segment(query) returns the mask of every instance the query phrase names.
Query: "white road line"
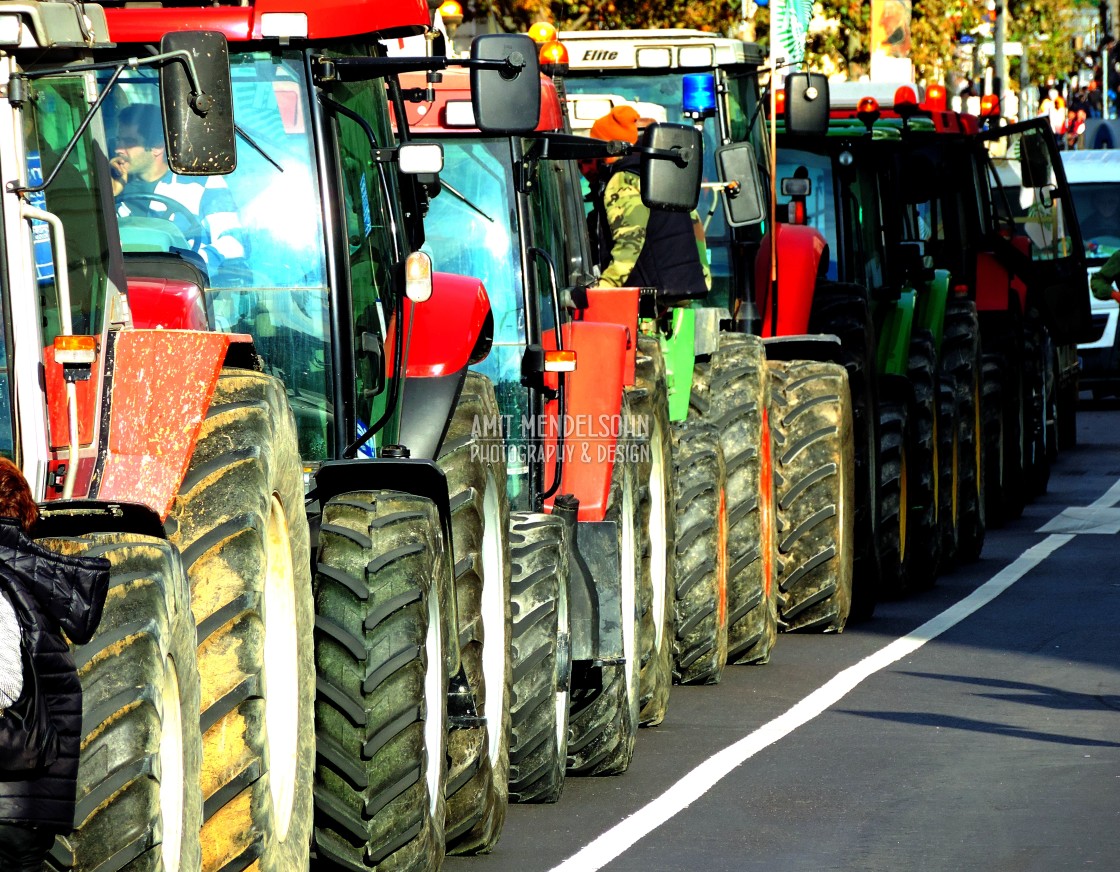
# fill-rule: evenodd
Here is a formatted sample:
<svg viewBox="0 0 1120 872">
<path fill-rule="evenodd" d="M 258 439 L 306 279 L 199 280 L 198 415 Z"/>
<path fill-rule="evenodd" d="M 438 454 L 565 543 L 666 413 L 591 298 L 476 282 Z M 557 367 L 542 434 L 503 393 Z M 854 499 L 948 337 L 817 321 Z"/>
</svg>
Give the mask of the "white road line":
<svg viewBox="0 0 1120 872">
<path fill-rule="evenodd" d="M 842 671 L 780 716 L 709 758 L 683 777 L 662 794 L 591 842 L 574 855 L 554 868 L 550 872 L 595 872 L 697 800 L 744 762 L 826 711 L 869 677 L 915 651 L 956 625 L 993 600 L 1062 546 L 1073 539 L 1073 535 L 1051 535 L 1029 549 L 966 597 L 913 631 Z M 1114 492 L 1120 500 L 1119 481 L 1102 500 Z"/>
</svg>

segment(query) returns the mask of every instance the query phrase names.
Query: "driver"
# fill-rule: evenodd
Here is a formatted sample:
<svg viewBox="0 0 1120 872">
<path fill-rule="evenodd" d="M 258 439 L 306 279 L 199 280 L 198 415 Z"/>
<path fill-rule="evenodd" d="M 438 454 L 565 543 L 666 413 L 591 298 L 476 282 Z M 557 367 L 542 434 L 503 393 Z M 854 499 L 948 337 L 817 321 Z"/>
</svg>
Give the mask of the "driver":
<svg viewBox="0 0 1120 872">
<path fill-rule="evenodd" d="M 176 208 L 154 197 L 166 197 L 181 205 L 183 214 L 195 216 L 202 228 L 202 239 L 191 240 L 193 247 L 204 259 L 212 276 L 224 261 L 246 257 L 246 248 L 237 208 L 222 176 L 181 176 L 172 172 L 167 161 L 163 127 L 159 106 L 139 103 L 124 108 L 120 113 L 111 164 L 114 195 L 128 198 L 128 202 L 118 202 L 118 216 L 142 215 L 173 220 Z"/>
</svg>

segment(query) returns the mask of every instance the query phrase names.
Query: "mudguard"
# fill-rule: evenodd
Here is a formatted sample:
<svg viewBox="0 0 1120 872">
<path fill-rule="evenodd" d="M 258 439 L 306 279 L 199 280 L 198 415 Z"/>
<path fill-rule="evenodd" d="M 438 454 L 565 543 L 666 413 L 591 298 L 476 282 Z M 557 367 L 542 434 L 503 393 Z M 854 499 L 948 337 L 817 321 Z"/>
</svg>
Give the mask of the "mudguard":
<svg viewBox="0 0 1120 872">
<path fill-rule="evenodd" d="M 762 319 L 761 336 L 766 337 L 806 334 L 822 257 L 827 247 L 826 239 L 817 229 L 803 225 L 777 224 L 778 283 L 778 300 L 777 325 L 773 323 L 773 308 L 771 298 L 771 245 L 769 232 L 764 236 L 755 263 L 756 304 Z"/>
<path fill-rule="evenodd" d="M 843 363 L 842 349 L 839 338 L 832 334 L 802 334 L 789 336 L 769 337 L 762 339 L 767 360 L 788 361 L 805 359 L 838 363 Z"/>
<path fill-rule="evenodd" d="M 618 324 L 627 330 L 626 354 L 624 360 L 624 385 L 634 386 L 637 348 L 639 297 L 640 292 L 638 288 L 593 287 L 585 290 L 585 305 L 575 311 L 575 321 Z"/>
<path fill-rule="evenodd" d="M 575 371 L 568 373 L 566 379 L 564 420 L 559 422 L 557 401 L 549 401 L 546 413 L 544 451 L 546 458 L 556 457 L 558 427 L 563 426 L 562 439 L 563 463 L 558 493 L 574 495 L 579 501 L 578 521 L 602 521 L 605 516 L 615 458 L 617 451 L 626 357 L 631 353 L 627 348 L 627 329 L 622 325 L 582 321 L 563 325 L 564 348 L 576 351 L 577 363 Z M 545 466 L 546 491 L 551 489 L 554 477 L 553 464 L 549 461 Z M 543 336 L 546 348 L 555 348 L 554 333 Z M 546 511 L 552 511 L 553 500 L 545 502 Z"/>
<path fill-rule="evenodd" d="M 437 272 L 433 274 L 433 293 L 428 301 L 416 305 L 406 298 L 404 305 L 406 376 L 412 378 L 426 378 L 451 375 L 486 357 L 493 340 L 493 323 L 490 304 L 485 287 L 477 278 Z M 385 341 L 387 370 L 393 371 L 393 351 L 395 347 L 395 324 L 391 324 Z"/>
<path fill-rule="evenodd" d="M 436 504 L 443 533 L 445 557 L 449 568 L 443 575 L 447 587 L 440 591 L 442 632 L 448 654 L 448 675 L 457 675 L 460 668 L 460 652 L 456 627 L 458 623 L 455 597 L 451 515 L 448 485 L 443 471 L 432 461 L 425 459 L 399 458 L 370 458 L 324 462 L 316 472 L 312 503 L 308 508 L 312 555 L 317 553 L 321 518 L 320 507 L 339 495 L 355 491 L 392 490 L 428 498 Z"/>
<path fill-rule="evenodd" d="M 432 298 L 420 305 L 405 299 L 404 310 L 406 367 L 400 410 L 399 443 L 408 447 L 411 457 L 433 459 L 437 456 L 462 388 L 468 366 L 485 358 L 493 342 L 493 318 L 486 289 L 478 279 L 446 273 L 434 273 Z M 394 371 L 395 325 L 391 323 L 385 343 L 387 372 Z"/>
<path fill-rule="evenodd" d="M 570 495 L 560 495 L 554 503 L 551 513 L 564 521 L 571 549 L 569 601 L 572 661 L 598 661 L 621 660 L 624 656 L 621 616 L 621 557 L 618 550 L 617 524 L 613 521 L 577 522 L 579 501 Z"/>
<path fill-rule="evenodd" d="M 207 332 L 164 330 L 129 330 L 109 335 L 106 363 L 107 378 L 111 380 L 108 402 L 107 425 L 103 430 L 90 496 L 102 500 L 145 504 L 165 520 L 182 482 L 231 341 L 251 341 L 249 337 Z"/>
<path fill-rule="evenodd" d="M 695 311 L 689 308 L 673 308 L 669 334 L 658 334 L 665 361 L 669 406 L 669 418 L 671 422 L 682 422 L 686 420 L 690 401 L 695 365 Z"/>
<path fill-rule="evenodd" d="M 877 373 L 905 376 L 909 365 L 909 350 L 914 321 L 917 293 L 912 289 L 901 290 L 898 301 L 890 303 L 881 303 L 876 306 L 876 319 L 878 323 Z"/>
<path fill-rule="evenodd" d="M 979 251 L 976 258 L 976 277 L 975 300 L 978 312 L 988 312 L 1007 311 L 1012 291 L 1010 274 L 993 252 Z M 1022 304 L 1026 299 L 1020 299 L 1020 309 L 1023 310 Z M 1025 286 L 1023 292 L 1025 296 Z"/>
<path fill-rule="evenodd" d="M 187 281 L 159 278 L 129 278 L 128 283 L 128 298 L 134 326 L 139 329 L 155 328 L 205 331 L 209 328 L 202 289 L 198 285 Z"/>
<path fill-rule="evenodd" d="M 941 342 L 943 334 L 945 313 L 950 290 L 950 271 L 943 269 L 935 269 L 933 278 L 927 283 L 925 288 L 918 296 L 915 326 L 930 331 L 934 337 L 935 347 L 940 355 Z"/>
</svg>

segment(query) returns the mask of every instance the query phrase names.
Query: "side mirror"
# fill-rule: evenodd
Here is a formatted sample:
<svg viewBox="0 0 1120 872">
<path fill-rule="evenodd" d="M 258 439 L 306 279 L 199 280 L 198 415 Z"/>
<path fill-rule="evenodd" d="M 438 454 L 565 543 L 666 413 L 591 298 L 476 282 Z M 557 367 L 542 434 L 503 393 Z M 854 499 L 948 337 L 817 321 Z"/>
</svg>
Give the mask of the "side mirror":
<svg viewBox="0 0 1120 872">
<path fill-rule="evenodd" d="M 228 49 L 225 37 L 222 33 L 201 31 L 166 33 L 161 42 L 161 54 L 177 55 L 166 60 L 160 70 L 160 93 L 167 148 L 166 156 L 172 171 L 182 175 L 219 175 L 231 173 L 236 167 L 235 135 Z"/>
<path fill-rule="evenodd" d="M 700 132 L 691 125 L 657 123 L 649 126 L 643 133 L 639 144 L 641 148 L 640 177 L 643 203 L 648 207 L 680 212 L 691 212 L 698 204 L 702 173 L 702 141 Z"/>
<path fill-rule="evenodd" d="M 785 113 L 784 120 L 786 132 L 797 135 L 821 136 L 827 133 L 830 109 L 828 80 L 825 75 L 818 73 L 796 73 L 788 76 L 785 82 Z"/>
<path fill-rule="evenodd" d="M 1052 184 L 1050 156 L 1047 145 L 1038 134 L 1027 133 L 1021 136 L 1019 140 L 1021 173 L 1024 187 L 1039 189 Z"/>
<path fill-rule="evenodd" d="M 472 41 L 470 73 L 472 104 L 477 125 L 483 132 L 504 135 L 515 135 L 528 133 L 536 129 L 540 118 L 540 76 L 537 45 L 525 34 L 483 34 Z"/>
<path fill-rule="evenodd" d="M 754 149 L 749 142 L 725 144 L 716 150 L 715 161 L 719 181 L 725 184 L 722 197 L 727 223 L 730 227 L 750 226 L 762 222 L 765 217 L 765 203 Z"/>
</svg>

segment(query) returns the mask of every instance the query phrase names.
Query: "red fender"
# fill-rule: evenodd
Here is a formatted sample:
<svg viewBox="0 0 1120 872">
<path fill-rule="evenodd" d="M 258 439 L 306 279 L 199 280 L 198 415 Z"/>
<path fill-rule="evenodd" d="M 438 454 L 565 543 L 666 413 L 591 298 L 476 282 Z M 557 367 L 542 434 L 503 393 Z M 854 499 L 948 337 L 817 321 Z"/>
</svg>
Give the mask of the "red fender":
<svg viewBox="0 0 1120 872">
<path fill-rule="evenodd" d="M 637 348 L 639 297 L 639 288 L 594 287 L 587 290 L 587 307 L 576 311 L 575 317 L 576 321 L 618 324 L 626 329 L 626 352 L 624 362 L 624 385 L 629 386 L 634 385 Z"/>
<path fill-rule="evenodd" d="M 772 323 L 772 311 L 770 301 L 771 244 L 769 232 L 764 236 L 755 264 L 756 305 L 762 317 L 762 336 L 787 336 L 809 333 L 809 320 L 820 262 L 827 244 L 822 234 L 814 228 L 802 225 L 778 224 L 777 244 L 778 254 L 778 321 L 776 329 Z"/>
<path fill-rule="evenodd" d="M 193 282 L 153 278 L 129 278 L 128 283 L 128 298 L 134 326 L 139 329 L 157 328 L 205 331 L 209 328 L 202 290 Z"/>
<path fill-rule="evenodd" d="M 231 7 L 106 9 L 110 38 L 115 42 L 157 42 L 165 33 L 183 30 L 215 30 L 224 33 L 228 40 L 237 41 L 262 38 L 261 19 L 264 14 L 301 12 L 306 16 L 308 40 L 319 40 L 361 35 L 393 30 L 416 33 L 429 29 L 432 17 L 426 0 L 395 0 L 391 4 L 380 0 L 320 0 L 295 4 L 281 0 L 256 0 L 251 6 Z"/>
<path fill-rule="evenodd" d="M 978 311 L 990 311 L 1001 312 L 1007 310 L 1011 288 L 1009 273 L 992 252 L 979 251 L 976 258 L 976 289 L 975 300 Z"/>
<path fill-rule="evenodd" d="M 617 445 L 627 348 L 626 328 L 615 324 L 582 321 L 563 325 L 565 348 L 575 350 L 577 355 L 576 370 L 566 375 L 564 450 L 561 485 L 557 492 L 572 494 L 579 499 L 578 521 L 601 521 L 605 518 Z M 550 402 L 546 411 L 545 466 L 546 490 L 552 485 L 554 467 L 551 461 L 556 455 L 557 402 Z M 555 348 L 555 333 L 545 336 L 545 348 Z M 552 499 L 545 504 L 546 511 L 552 510 Z"/>
<path fill-rule="evenodd" d="M 482 353 L 476 354 L 481 337 L 486 354 L 490 350 L 484 334 L 488 329 L 492 335 L 489 300 L 484 285 L 477 278 L 437 272 L 433 274 L 433 292 L 430 299 L 419 304 L 404 300 L 406 376 L 419 378 L 451 375 L 486 356 Z M 393 351 L 395 347 L 395 324 L 391 324 L 386 341 L 387 370 L 393 372 Z"/>
<path fill-rule="evenodd" d="M 128 330 L 117 334 L 113 351 L 113 379 L 109 404 L 109 433 L 100 459 L 100 485 L 95 496 L 99 500 L 132 502 L 147 505 L 165 519 L 182 483 L 229 346 L 234 341 L 252 341 L 246 336 L 206 332 L 161 330 Z"/>
</svg>

